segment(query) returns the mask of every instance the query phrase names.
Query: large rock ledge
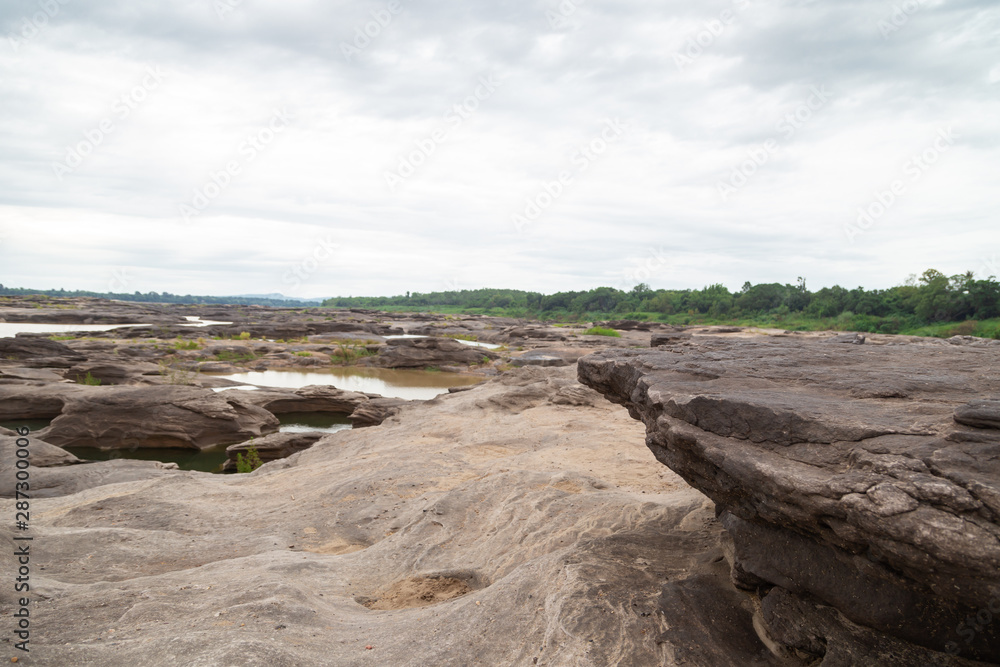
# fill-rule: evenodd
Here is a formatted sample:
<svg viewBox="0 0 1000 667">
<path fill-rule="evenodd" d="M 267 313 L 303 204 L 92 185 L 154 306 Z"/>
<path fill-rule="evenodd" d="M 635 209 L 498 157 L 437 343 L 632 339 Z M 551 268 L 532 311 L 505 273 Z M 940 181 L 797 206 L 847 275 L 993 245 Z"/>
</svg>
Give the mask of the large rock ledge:
<svg viewBox="0 0 1000 667">
<path fill-rule="evenodd" d="M 852 346 L 790 340 L 701 338 L 649 350 L 606 350 L 579 361 L 579 380 L 620 404 L 646 425 L 647 444 L 658 459 L 716 502 L 716 511 L 731 538 L 731 576 L 737 587 L 755 591 L 760 601 L 754 623 L 759 635 L 777 653 L 808 660 L 823 655 L 835 664 L 961 664 L 948 656 L 1000 662 L 1000 430 L 1000 375 L 1000 352 L 993 348 L 912 344 Z"/>
</svg>

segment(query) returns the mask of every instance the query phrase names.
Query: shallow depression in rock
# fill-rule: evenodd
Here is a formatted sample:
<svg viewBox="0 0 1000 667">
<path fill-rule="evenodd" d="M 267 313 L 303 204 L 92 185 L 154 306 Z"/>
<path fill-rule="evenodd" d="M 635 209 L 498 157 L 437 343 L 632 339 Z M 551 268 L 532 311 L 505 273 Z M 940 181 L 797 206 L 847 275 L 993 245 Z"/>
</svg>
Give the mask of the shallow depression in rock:
<svg viewBox="0 0 1000 667">
<path fill-rule="evenodd" d="M 451 387 L 476 385 L 484 380 L 480 377 L 460 374 L 419 370 L 373 369 L 363 368 L 336 368 L 322 371 L 302 371 L 280 370 L 256 371 L 219 376 L 229 380 L 261 386 L 295 389 L 311 385 L 332 385 L 343 390 L 377 394 L 387 397 L 415 400 L 428 400 L 446 392 Z"/>
</svg>

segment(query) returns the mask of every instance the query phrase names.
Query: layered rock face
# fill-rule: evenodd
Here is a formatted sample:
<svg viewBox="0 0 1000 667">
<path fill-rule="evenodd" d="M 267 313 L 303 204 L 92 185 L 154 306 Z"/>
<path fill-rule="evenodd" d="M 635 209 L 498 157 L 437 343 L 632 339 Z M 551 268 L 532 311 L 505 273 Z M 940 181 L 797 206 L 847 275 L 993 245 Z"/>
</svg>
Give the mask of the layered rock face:
<svg viewBox="0 0 1000 667">
<path fill-rule="evenodd" d="M 965 664 L 964 658 L 1000 662 L 1000 415 L 1000 353 L 995 347 L 956 345 L 934 340 L 883 345 L 838 345 L 825 342 L 759 338 L 726 339 L 707 337 L 676 341 L 653 350 L 608 350 L 581 359 L 578 378 L 646 424 L 648 446 L 659 460 L 715 501 L 717 514 L 729 533 L 732 582 L 760 596 L 754 626 L 772 650 L 803 661 L 825 655 L 823 664 Z"/>
</svg>

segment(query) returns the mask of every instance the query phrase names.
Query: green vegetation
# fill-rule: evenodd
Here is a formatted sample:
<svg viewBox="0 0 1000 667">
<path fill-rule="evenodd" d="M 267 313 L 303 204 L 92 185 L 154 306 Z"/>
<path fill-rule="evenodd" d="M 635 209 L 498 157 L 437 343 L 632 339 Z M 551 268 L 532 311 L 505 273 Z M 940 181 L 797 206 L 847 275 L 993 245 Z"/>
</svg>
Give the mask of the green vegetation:
<svg viewBox="0 0 1000 667">
<path fill-rule="evenodd" d="M 1000 285 L 994 276 L 980 280 L 971 272 L 948 277 L 933 269 L 912 277 L 903 285 L 882 290 L 850 289 L 837 286 L 810 291 L 802 277 L 794 284 L 746 284 L 735 294 L 719 283 L 699 290 L 654 290 L 642 283 L 627 292 L 609 287 L 547 295 L 516 290 L 486 289 L 428 293 L 391 297 L 354 297 L 329 299 L 323 304 L 328 307 L 466 313 L 529 318 L 564 323 L 620 319 L 650 320 L 685 325 L 729 324 L 800 330 L 833 329 L 948 337 L 959 331 L 973 331 L 974 336 L 1000 338 Z"/>
<path fill-rule="evenodd" d="M 295 356 L 306 357 L 311 357 L 312 353 L 308 351 L 301 351 L 293 353 Z"/>
<path fill-rule="evenodd" d="M 224 350 L 214 355 L 214 359 L 218 361 L 232 363 L 236 363 L 252 361 L 256 360 L 258 357 L 253 351 L 249 351 L 242 353 L 226 350 Z"/>
<path fill-rule="evenodd" d="M 100 379 L 95 377 L 88 371 L 86 375 L 77 383 L 92 386 L 99 386 L 103 383 Z"/>
<path fill-rule="evenodd" d="M 592 327 L 582 332 L 583 335 L 593 335 L 613 337 L 621 337 L 621 334 L 613 329 L 601 327 Z"/>
<path fill-rule="evenodd" d="M 236 461 L 238 473 L 248 473 L 252 472 L 263 465 L 256 447 L 251 445 L 246 452 L 246 457 L 241 453 L 237 453 L 237 457 Z"/>
<path fill-rule="evenodd" d="M 338 351 L 331 354 L 331 362 L 335 364 L 346 365 L 356 364 L 358 360 L 365 357 L 374 356 L 374 353 L 368 351 L 364 345 L 352 344 L 341 342 L 337 344 Z"/>
<path fill-rule="evenodd" d="M 242 340 L 249 340 L 251 337 L 250 333 L 244 331 L 239 334 L 239 339 Z"/>
<path fill-rule="evenodd" d="M 178 338 L 173 344 L 174 350 L 197 350 L 201 348 L 201 347 L 197 341 L 185 341 Z"/>
<path fill-rule="evenodd" d="M 51 335 L 47 338 L 54 341 L 60 341 L 75 340 L 77 336 L 67 335 Z"/>
</svg>

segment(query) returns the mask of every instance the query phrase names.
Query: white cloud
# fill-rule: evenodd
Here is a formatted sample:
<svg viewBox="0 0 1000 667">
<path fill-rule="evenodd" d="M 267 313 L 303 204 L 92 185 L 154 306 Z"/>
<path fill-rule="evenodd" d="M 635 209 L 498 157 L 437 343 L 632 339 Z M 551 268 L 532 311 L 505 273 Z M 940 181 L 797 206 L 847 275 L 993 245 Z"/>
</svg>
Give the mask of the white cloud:
<svg viewBox="0 0 1000 667">
<path fill-rule="evenodd" d="M 283 292 L 303 296 L 431 291 L 453 283 L 552 291 L 615 284 L 635 273 L 652 250 L 670 256 L 647 280 L 655 287 L 696 287 L 720 281 L 736 289 L 746 280 L 790 282 L 802 274 L 813 288 L 834 283 L 883 288 L 932 266 L 950 274 L 977 268 L 995 252 L 1000 116 L 992 90 L 1000 48 L 987 36 L 1000 19 L 1000 9 L 988 2 L 925 3 L 885 36 L 878 23 L 893 12 L 893 2 L 781 2 L 640 3 L 587 0 L 555 29 L 545 15 L 560 3 L 449 3 L 409 0 L 351 61 L 339 48 L 389 3 L 234 2 L 221 19 L 211 0 L 180 3 L 110 2 L 95 6 L 69 1 L 30 39 L 21 34 L 39 5 L 26 1 L 6 3 L 0 13 L 0 55 L 0 229 L 4 284 L 102 290 L 123 266 L 139 291 L 218 294 Z M 875 227 L 850 244 L 842 230 L 929 140 L 950 125 L 961 138 Z M 627 120 L 629 131 L 573 177 L 573 183 L 520 235 L 510 218 L 564 170 L 609 117 Z M 386 186 L 384 174 L 442 125 L 450 132 L 395 193 Z M 236 159 L 241 169 L 191 224 L 184 225 L 178 208 Z M 720 198 L 717 186 L 772 137 L 780 145 L 732 197 Z M 330 235 L 342 249 L 293 286 L 284 277 Z M 52 168 L 105 122 L 114 126 L 72 172 L 58 179 Z M 265 128 L 276 109 L 286 109 L 294 120 L 248 160 L 244 142 Z M 455 126 L 445 119 L 491 74 L 504 83 Z M 826 86 L 831 99 L 800 118 L 790 136 L 781 122 L 803 108 L 815 86 Z M 679 69 L 674 56 L 709 26 L 696 59 Z M 163 70 L 163 81 L 131 100 L 151 66 Z M 722 30 L 713 22 L 733 11 Z"/>
</svg>

